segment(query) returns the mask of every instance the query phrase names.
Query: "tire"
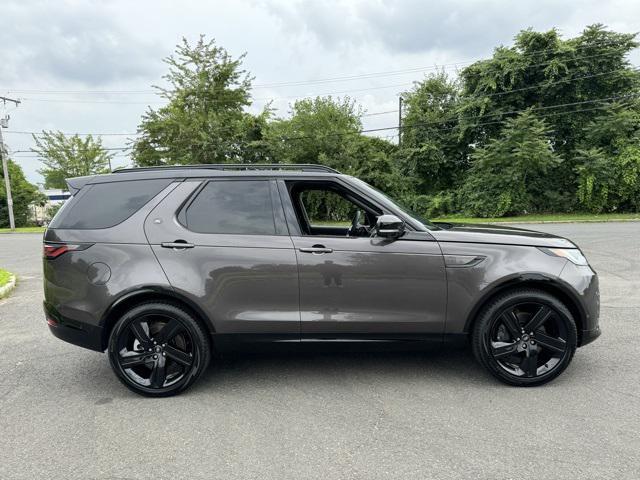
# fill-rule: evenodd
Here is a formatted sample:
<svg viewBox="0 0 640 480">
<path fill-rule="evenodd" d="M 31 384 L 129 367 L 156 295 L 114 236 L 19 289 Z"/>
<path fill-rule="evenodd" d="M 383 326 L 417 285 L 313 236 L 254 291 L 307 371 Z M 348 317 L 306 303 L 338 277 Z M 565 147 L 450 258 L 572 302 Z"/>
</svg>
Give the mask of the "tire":
<svg viewBox="0 0 640 480">
<path fill-rule="evenodd" d="M 491 300 L 481 311 L 474 326 L 471 339 L 474 356 L 491 374 L 504 383 L 516 386 L 535 386 L 544 384 L 554 379 L 565 370 L 573 358 L 577 345 L 577 331 L 575 321 L 566 306 L 554 296 L 543 291 L 529 288 L 522 288 L 508 291 Z"/>
<path fill-rule="evenodd" d="M 118 379 L 133 392 L 150 397 L 163 397 L 175 395 L 184 391 L 197 381 L 209 364 L 211 353 L 208 335 L 193 315 L 175 304 L 164 302 L 150 302 L 135 306 L 120 318 L 110 334 L 108 352 L 110 364 Z"/>
</svg>

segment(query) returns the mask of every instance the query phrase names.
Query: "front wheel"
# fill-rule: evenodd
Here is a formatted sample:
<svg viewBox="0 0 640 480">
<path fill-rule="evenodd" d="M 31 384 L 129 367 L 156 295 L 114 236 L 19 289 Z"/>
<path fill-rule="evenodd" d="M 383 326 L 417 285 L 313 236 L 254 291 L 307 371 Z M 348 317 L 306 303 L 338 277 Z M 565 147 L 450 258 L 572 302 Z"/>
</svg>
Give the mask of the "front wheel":
<svg viewBox="0 0 640 480">
<path fill-rule="evenodd" d="M 507 292 L 497 297 L 482 310 L 474 327 L 472 338 L 473 355 L 496 377 L 507 384 L 519 386 L 532 386 L 544 384 L 557 377 L 569 365 L 575 352 L 577 344 L 577 332 L 575 322 L 567 307 L 555 297 L 545 292 L 532 289 L 520 289 Z"/>
<path fill-rule="evenodd" d="M 108 352 L 111 366 L 118 378 L 131 390 L 142 395 L 159 397 L 174 395 L 183 391 L 196 381 L 207 367 L 210 356 L 209 342 L 203 329 L 192 315 L 179 307 L 169 303 L 152 302 L 139 305 L 131 309 L 118 321 L 110 335 Z"/>
</svg>

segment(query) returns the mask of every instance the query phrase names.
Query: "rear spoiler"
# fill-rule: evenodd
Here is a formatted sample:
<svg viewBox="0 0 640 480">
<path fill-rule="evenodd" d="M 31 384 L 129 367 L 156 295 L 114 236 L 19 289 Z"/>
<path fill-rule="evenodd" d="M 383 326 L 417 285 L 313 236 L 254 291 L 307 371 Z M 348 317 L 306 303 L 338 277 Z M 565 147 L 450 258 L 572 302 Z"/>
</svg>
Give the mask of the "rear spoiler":
<svg viewBox="0 0 640 480">
<path fill-rule="evenodd" d="M 65 180 L 67 184 L 69 193 L 73 195 L 77 194 L 89 181 L 96 176 L 83 176 L 79 177 L 69 178 Z"/>
</svg>

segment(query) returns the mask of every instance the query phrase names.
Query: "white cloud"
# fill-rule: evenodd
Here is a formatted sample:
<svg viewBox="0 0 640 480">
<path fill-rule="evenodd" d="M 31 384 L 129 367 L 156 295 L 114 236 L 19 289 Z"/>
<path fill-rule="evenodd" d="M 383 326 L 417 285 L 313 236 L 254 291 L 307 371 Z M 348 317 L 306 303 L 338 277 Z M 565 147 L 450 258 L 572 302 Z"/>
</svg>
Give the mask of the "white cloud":
<svg viewBox="0 0 640 480">
<path fill-rule="evenodd" d="M 530 26 L 540 31 L 556 27 L 567 37 L 579 33 L 585 25 L 600 22 L 617 31 L 634 32 L 640 13 L 640 2 L 581 0 L 576 1 L 442 0 L 307 0 L 249 0 L 204 2 L 197 0 L 165 0 L 113 1 L 84 0 L 49 1 L 3 0 L 0 34 L 0 95 L 10 90 L 149 90 L 151 85 L 160 83 L 165 68 L 160 59 L 170 54 L 183 35 L 192 40 L 202 32 L 237 56 L 247 51 L 245 66 L 256 78 L 254 84 L 259 85 L 440 65 L 470 60 L 489 55 L 497 44 L 509 44 L 517 32 Z M 57 129 L 68 132 L 134 132 L 147 103 L 159 101 L 151 94 L 75 94 L 10 92 L 25 99 L 22 105 L 12 113 L 10 130 L 34 131 Z M 258 109 L 271 97 L 283 116 L 292 97 L 347 91 L 371 113 L 396 108 L 397 93 L 422 77 L 423 72 L 412 73 L 311 85 L 257 87 L 254 92 Z M 30 136 L 9 134 L 4 136 L 12 150 L 25 150 L 33 145 Z M 365 127 L 374 128 L 396 124 L 396 114 L 365 117 Z M 17 158 L 32 181 L 39 180 L 37 159 Z M 127 137 L 103 137 L 106 146 L 124 146 Z M 128 159 L 119 157 L 114 164 L 124 164 Z M 90 101 L 129 103 L 79 103 Z"/>
</svg>

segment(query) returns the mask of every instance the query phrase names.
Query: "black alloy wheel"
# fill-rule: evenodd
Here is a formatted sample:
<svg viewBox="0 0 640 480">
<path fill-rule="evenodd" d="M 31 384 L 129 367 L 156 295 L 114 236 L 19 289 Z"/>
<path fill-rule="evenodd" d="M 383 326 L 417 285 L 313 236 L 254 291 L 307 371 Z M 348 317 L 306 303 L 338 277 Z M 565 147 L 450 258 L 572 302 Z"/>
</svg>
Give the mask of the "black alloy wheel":
<svg viewBox="0 0 640 480">
<path fill-rule="evenodd" d="M 109 356 L 111 365 L 118 378 L 134 392 L 150 396 L 167 396 L 179 393 L 195 382 L 208 365 L 210 355 L 208 342 L 203 330 L 191 314 L 172 304 L 155 302 L 139 305 L 128 312 L 118 321 L 111 334 L 109 344 Z"/>
<path fill-rule="evenodd" d="M 520 386 L 531 386 L 543 384 L 558 376 L 569 364 L 575 352 L 577 341 L 577 333 L 575 323 L 568 309 L 555 297 L 545 292 L 529 289 L 511 291 L 498 297 L 485 307 L 479 317 L 474 329 L 472 341 L 475 356 L 492 374 L 505 383 Z"/>
</svg>

